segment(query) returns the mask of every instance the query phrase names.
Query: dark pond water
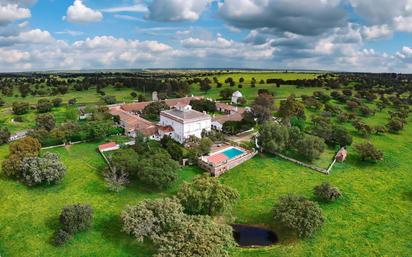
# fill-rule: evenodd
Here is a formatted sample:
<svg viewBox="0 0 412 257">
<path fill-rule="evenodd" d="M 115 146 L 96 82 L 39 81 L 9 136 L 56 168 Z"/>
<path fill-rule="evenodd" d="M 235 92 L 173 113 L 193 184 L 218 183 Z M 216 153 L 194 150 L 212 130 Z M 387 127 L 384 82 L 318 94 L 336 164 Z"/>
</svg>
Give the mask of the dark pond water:
<svg viewBox="0 0 412 257">
<path fill-rule="evenodd" d="M 243 225 L 233 224 L 235 225 L 231 225 L 233 229 L 233 234 L 236 242 L 242 247 L 249 247 L 268 246 L 272 245 L 278 242 L 278 238 L 276 234 L 272 231 L 268 229 L 261 228 L 253 226 Z"/>
</svg>

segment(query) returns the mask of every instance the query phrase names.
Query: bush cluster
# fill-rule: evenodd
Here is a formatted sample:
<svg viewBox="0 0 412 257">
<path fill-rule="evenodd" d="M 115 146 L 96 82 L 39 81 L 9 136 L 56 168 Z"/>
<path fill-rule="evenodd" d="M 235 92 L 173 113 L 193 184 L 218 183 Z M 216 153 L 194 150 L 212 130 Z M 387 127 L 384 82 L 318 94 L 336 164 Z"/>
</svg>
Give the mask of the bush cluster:
<svg viewBox="0 0 412 257">
<path fill-rule="evenodd" d="M 93 218 L 93 208 L 89 205 L 76 204 L 64 207 L 60 215 L 59 219 L 61 226 L 61 228 L 57 230 L 53 237 L 53 241 L 56 246 L 61 246 L 68 242 L 74 234 L 87 230 L 91 227 Z"/>
</svg>

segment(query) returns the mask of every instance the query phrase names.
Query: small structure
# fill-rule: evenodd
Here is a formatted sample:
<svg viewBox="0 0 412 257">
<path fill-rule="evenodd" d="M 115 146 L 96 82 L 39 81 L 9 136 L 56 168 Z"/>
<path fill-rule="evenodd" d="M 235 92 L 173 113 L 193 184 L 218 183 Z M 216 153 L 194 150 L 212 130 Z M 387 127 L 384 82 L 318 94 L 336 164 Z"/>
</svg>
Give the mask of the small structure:
<svg viewBox="0 0 412 257">
<path fill-rule="evenodd" d="M 98 146 L 99 150 L 101 153 L 110 151 L 114 151 L 120 149 L 120 146 L 115 142 L 108 142 L 110 143 L 106 143 Z"/>
<path fill-rule="evenodd" d="M 10 142 L 17 141 L 17 140 L 25 138 L 27 136 L 28 132 L 27 130 L 23 130 L 23 131 L 16 132 L 16 133 L 10 136 L 9 140 Z"/>
<path fill-rule="evenodd" d="M 232 96 L 231 102 L 235 104 L 238 104 L 239 97 L 240 98 L 244 97 L 243 96 L 241 92 L 239 91 L 237 91 L 233 93 Z"/>
<path fill-rule="evenodd" d="M 152 91 L 152 101 L 154 102 L 159 101 L 158 94 L 157 90 L 156 92 L 155 90 L 153 93 Z"/>
<path fill-rule="evenodd" d="M 344 147 L 340 149 L 335 158 L 337 162 L 344 162 L 346 160 L 348 152 L 347 151 Z"/>
<path fill-rule="evenodd" d="M 92 115 L 92 113 L 87 110 L 89 109 L 85 106 L 81 106 L 78 108 L 79 114 L 79 120 L 85 120 L 91 117 Z"/>
</svg>

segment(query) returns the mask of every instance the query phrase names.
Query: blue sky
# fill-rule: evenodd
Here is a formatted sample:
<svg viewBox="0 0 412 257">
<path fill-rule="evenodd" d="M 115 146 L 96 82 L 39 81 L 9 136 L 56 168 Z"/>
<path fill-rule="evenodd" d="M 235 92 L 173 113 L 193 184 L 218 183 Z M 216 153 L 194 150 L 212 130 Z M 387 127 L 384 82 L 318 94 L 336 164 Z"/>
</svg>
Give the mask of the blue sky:
<svg viewBox="0 0 412 257">
<path fill-rule="evenodd" d="M 54 0 L 0 0 L 0 71 L 52 70 L 114 68 L 177 68 L 181 67 L 198 68 L 228 68 L 315 69 L 385 72 L 410 72 L 412 67 L 412 0 L 217 0 Z"/>
</svg>

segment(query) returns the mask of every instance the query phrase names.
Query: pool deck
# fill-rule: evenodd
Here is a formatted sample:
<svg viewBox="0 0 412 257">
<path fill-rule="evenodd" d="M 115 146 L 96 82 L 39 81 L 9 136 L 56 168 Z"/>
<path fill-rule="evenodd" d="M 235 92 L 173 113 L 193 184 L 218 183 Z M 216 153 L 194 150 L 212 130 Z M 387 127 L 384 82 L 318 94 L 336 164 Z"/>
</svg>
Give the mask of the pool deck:
<svg viewBox="0 0 412 257">
<path fill-rule="evenodd" d="M 219 176 L 233 168 L 249 160 L 254 157 L 258 153 L 253 151 L 249 151 L 240 147 L 227 145 L 222 145 L 220 146 L 213 146 L 211 153 L 207 156 L 203 156 L 198 159 L 198 163 L 199 167 L 210 172 L 214 176 Z M 235 148 L 242 151 L 243 153 L 236 156 L 232 158 L 229 157 L 223 153 L 226 149 Z"/>
</svg>

